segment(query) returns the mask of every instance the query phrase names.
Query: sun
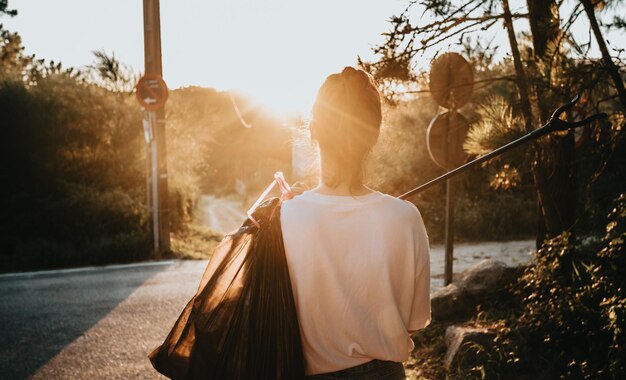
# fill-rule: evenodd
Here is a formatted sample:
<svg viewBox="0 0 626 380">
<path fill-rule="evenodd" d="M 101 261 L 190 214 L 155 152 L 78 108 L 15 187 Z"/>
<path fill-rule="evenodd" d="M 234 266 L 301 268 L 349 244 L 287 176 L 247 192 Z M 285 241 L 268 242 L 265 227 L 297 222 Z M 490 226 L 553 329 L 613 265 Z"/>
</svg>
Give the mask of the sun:
<svg viewBox="0 0 626 380">
<path fill-rule="evenodd" d="M 317 78 L 307 80 L 304 76 L 298 80 L 291 81 L 276 79 L 269 81 L 265 78 L 260 78 L 256 80 L 250 81 L 236 90 L 236 92 L 244 94 L 261 107 L 280 117 L 286 117 L 294 115 L 304 115 L 309 113 L 314 101 L 319 85 Z"/>
</svg>

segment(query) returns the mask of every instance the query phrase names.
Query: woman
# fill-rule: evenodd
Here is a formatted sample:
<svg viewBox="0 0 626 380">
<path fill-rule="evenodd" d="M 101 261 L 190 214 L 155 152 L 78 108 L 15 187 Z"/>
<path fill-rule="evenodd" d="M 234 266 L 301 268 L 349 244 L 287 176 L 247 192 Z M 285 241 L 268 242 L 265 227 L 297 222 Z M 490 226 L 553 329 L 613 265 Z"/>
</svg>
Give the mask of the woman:
<svg viewBox="0 0 626 380">
<path fill-rule="evenodd" d="M 430 284 L 428 239 L 420 213 L 413 204 L 368 188 L 363 184 L 364 162 L 378 138 L 382 118 L 380 96 L 371 77 L 362 70 L 347 67 L 340 73 L 330 75 L 320 89 L 314 106 L 310 128 L 311 139 L 319 143 L 321 176 L 318 186 L 297 196 L 281 205 L 281 224 L 285 250 L 299 322 L 307 375 L 312 379 L 401 379 L 405 376 L 402 362 L 407 360 L 413 344 L 409 333 L 427 326 L 430 321 Z"/>
</svg>

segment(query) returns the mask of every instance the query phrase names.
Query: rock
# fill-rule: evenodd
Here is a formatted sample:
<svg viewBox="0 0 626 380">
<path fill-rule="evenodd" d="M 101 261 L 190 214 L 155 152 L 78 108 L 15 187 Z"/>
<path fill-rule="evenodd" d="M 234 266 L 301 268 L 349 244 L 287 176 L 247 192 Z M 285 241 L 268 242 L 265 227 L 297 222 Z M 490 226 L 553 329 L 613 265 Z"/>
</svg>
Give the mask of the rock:
<svg viewBox="0 0 626 380">
<path fill-rule="evenodd" d="M 472 362 L 477 360 L 477 351 L 469 348 L 473 345 L 481 346 L 481 352 L 487 351 L 487 348 L 492 347 L 497 333 L 492 329 L 452 325 L 447 328 L 445 334 L 445 339 L 447 351 L 443 361 L 447 369 L 455 363 L 463 363 Z M 467 359 L 464 355 L 468 355 Z"/>
<path fill-rule="evenodd" d="M 460 320 L 469 316 L 475 311 L 477 305 L 483 302 L 488 294 L 494 291 L 501 290 L 516 279 L 522 272 L 524 268 L 518 267 L 509 267 L 502 262 L 490 259 L 481 261 L 476 265 L 468 269 L 461 274 L 460 280 L 445 287 L 435 292 L 431 298 L 431 302 L 432 316 L 434 320 L 442 322 L 447 322 Z"/>
<path fill-rule="evenodd" d="M 464 318 L 474 312 L 476 306 L 480 301 L 480 297 L 475 293 L 469 292 L 465 289 L 453 283 L 434 293 L 431 299 L 431 312 L 433 320 L 444 322 L 459 320 Z"/>
<path fill-rule="evenodd" d="M 459 282 L 459 286 L 464 288 L 468 291 L 477 292 L 481 292 L 499 287 L 501 283 L 500 281 L 507 269 L 506 263 L 494 260 L 482 260 L 479 263 L 463 272 Z"/>
<path fill-rule="evenodd" d="M 516 281 L 523 273 L 525 266 L 508 266 L 504 263 L 499 261 L 488 259 L 490 260 L 484 260 L 463 272 L 460 277 L 460 282 L 464 288 L 471 290 L 482 291 L 493 289 L 502 288 Z"/>
</svg>

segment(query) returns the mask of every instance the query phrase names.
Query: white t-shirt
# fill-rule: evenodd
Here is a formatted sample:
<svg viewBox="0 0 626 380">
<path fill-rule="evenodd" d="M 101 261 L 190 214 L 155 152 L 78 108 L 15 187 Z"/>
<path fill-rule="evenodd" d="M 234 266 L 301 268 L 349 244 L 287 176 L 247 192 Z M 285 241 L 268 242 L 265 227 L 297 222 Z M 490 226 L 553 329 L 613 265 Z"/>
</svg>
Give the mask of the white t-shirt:
<svg viewBox="0 0 626 380">
<path fill-rule="evenodd" d="M 430 267 L 428 238 L 419 210 L 411 203 L 377 191 L 361 196 L 346 196 L 326 195 L 307 191 L 282 204 L 281 223 L 287 261 L 295 299 L 308 375 L 337 371 L 376 359 L 405 362 L 414 346 L 408 332 L 420 329 L 428 325 L 431 317 L 430 304 Z"/>
</svg>

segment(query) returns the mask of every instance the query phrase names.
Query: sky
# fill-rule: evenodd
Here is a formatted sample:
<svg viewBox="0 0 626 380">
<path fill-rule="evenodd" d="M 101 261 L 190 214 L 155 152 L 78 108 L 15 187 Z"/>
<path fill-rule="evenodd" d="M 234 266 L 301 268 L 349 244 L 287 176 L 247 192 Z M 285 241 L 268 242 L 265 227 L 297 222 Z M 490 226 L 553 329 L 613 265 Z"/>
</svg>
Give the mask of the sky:
<svg viewBox="0 0 626 380">
<path fill-rule="evenodd" d="M 276 111 L 302 111 L 309 107 L 319 87 L 326 76 L 356 62 L 357 55 L 372 60 L 371 47 L 383 41 L 381 34 L 390 29 L 388 19 L 406 8 L 406 0 L 161 0 L 161 24 L 164 79 L 170 88 L 194 85 L 244 92 Z M 7 29 L 20 33 L 27 53 L 78 68 L 93 63 L 93 50 L 104 50 L 139 72 L 143 72 L 143 17 L 141 0 L 9 0 L 9 8 L 17 9 L 19 13 L 15 18 L 2 17 L 0 21 Z M 583 37 L 589 32 L 586 21 L 583 16 L 574 31 Z M 496 28 L 494 44 L 507 45 L 506 34 Z M 619 47 L 626 47 L 626 34 L 609 36 Z M 520 23 L 518 31 L 528 27 Z"/>
</svg>

